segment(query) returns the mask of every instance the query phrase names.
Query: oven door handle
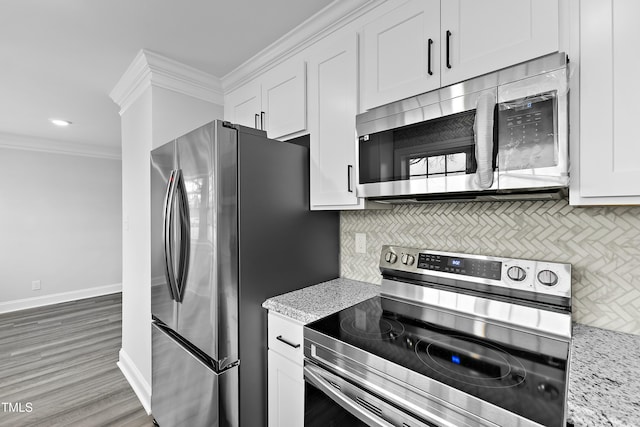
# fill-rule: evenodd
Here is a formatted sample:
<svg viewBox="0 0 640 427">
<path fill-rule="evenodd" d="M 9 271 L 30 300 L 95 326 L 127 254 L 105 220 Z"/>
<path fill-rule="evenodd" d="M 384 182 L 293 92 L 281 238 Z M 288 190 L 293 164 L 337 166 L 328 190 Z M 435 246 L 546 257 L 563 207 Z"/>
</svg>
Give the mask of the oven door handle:
<svg viewBox="0 0 640 427">
<path fill-rule="evenodd" d="M 321 375 L 327 375 L 326 372 L 312 365 L 308 365 L 304 367 L 304 376 L 307 381 L 357 418 L 371 426 L 376 427 L 393 427 L 393 425 L 380 418 L 357 404 L 348 397 L 340 392 L 325 379 Z"/>
<path fill-rule="evenodd" d="M 394 418 L 394 422 L 399 425 L 405 425 L 415 427 L 427 427 L 436 425 L 442 427 L 455 427 L 459 426 L 422 407 L 418 419 L 408 413 L 399 409 L 405 405 L 401 400 L 397 400 L 392 397 L 387 397 L 393 403 L 388 403 L 368 393 L 363 389 L 354 385 L 345 379 L 313 364 L 305 362 L 304 371 L 304 377 L 307 382 L 314 386 L 346 410 L 364 422 L 374 426 L 389 426 L 393 425 L 357 404 L 352 398 L 342 391 L 343 388 L 357 389 L 358 397 L 362 399 L 364 404 L 374 407 L 377 405 L 386 406 L 390 413 Z"/>
</svg>

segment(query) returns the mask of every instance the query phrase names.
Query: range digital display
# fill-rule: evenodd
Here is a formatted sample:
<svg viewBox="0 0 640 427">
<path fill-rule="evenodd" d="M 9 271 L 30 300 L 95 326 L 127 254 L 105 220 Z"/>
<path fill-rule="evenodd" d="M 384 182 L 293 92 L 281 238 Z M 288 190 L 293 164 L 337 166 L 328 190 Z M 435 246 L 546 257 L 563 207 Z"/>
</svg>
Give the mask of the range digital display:
<svg viewBox="0 0 640 427">
<path fill-rule="evenodd" d="M 449 258 L 449 260 L 448 265 L 451 267 L 462 268 L 464 264 L 462 259 L 456 258 Z"/>
</svg>

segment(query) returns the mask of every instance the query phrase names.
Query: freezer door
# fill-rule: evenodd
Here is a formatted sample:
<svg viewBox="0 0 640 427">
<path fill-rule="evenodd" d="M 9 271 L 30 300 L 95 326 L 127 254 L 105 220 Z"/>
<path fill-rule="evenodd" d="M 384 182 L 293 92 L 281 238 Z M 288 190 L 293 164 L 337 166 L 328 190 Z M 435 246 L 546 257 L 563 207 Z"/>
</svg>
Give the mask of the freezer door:
<svg viewBox="0 0 640 427">
<path fill-rule="evenodd" d="M 152 415 L 161 427 L 181 427 L 238 426 L 238 367 L 235 366 L 217 374 L 211 367 L 210 361 L 192 352 L 171 336 L 161 326 L 152 323 L 152 392 L 151 403 Z"/>
<path fill-rule="evenodd" d="M 165 217 L 170 207 L 168 198 L 170 187 L 169 180 L 177 166 L 175 155 L 175 140 L 152 151 L 151 156 L 150 194 L 151 210 L 151 306 L 152 314 L 170 327 L 175 328 L 177 319 L 175 312 L 175 303 L 172 297 L 171 283 L 168 279 L 165 260 L 166 237 L 164 233 L 168 218 Z"/>
<path fill-rule="evenodd" d="M 237 130 L 226 127 L 221 121 L 214 121 L 177 139 L 177 154 L 188 202 L 188 215 L 190 223 L 190 250 L 186 280 L 179 288 L 178 320 L 176 332 L 217 361 L 219 370 L 238 360 L 238 242 L 237 153 Z"/>
</svg>

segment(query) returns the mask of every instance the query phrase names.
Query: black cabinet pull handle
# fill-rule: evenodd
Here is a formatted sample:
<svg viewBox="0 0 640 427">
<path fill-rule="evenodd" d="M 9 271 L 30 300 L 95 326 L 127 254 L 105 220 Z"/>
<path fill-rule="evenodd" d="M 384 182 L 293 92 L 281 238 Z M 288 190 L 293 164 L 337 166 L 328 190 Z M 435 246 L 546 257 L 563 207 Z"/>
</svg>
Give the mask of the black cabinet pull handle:
<svg viewBox="0 0 640 427">
<path fill-rule="evenodd" d="M 300 344 L 294 344 L 282 338 L 281 334 L 280 336 L 277 336 L 276 339 L 294 348 L 299 348 L 300 346 Z"/>
<path fill-rule="evenodd" d="M 255 129 L 259 129 L 258 124 L 258 119 L 259 115 L 256 113 L 254 116 L 254 122 L 255 126 L 254 127 Z"/>
<path fill-rule="evenodd" d="M 266 130 L 264 129 L 265 121 L 265 112 L 263 111 L 261 111 L 260 116 L 260 122 L 261 126 L 260 129 L 262 130 Z"/>
<path fill-rule="evenodd" d="M 353 192 L 351 180 L 353 166 L 352 165 L 348 165 L 347 169 L 348 171 L 348 192 Z"/>
<path fill-rule="evenodd" d="M 430 37 L 428 40 L 428 56 L 427 61 L 428 59 L 428 65 L 427 70 L 429 75 L 433 75 L 432 68 L 431 59 L 432 51 L 432 47 L 433 41 Z"/>
<path fill-rule="evenodd" d="M 448 29 L 446 32 L 446 64 L 447 68 L 451 69 L 452 68 L 450 62 L 450 39 L 452 34 L 451 33 Z"/>
</svg>

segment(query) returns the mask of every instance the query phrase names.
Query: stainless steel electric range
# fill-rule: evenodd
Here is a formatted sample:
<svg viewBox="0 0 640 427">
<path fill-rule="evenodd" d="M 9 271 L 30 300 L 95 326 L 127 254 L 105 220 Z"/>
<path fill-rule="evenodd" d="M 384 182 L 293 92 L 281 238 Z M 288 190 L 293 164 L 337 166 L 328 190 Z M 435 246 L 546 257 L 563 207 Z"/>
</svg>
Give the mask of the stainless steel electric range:
<svg viewBox="0 0 640 427">
<path fill-rule="evenodd" d="M 380 295 L 307 325 L 304 329 L 305 426 L 544 426 L 566 426 L 566 409 L 571 337 L 571 268 L 570 264 L 452 253 L 384 245 L 380 259 L 380 269 L 383 277 Z"/>
</svg>

